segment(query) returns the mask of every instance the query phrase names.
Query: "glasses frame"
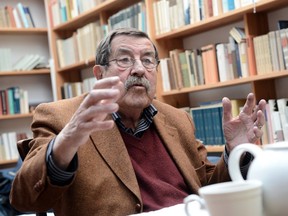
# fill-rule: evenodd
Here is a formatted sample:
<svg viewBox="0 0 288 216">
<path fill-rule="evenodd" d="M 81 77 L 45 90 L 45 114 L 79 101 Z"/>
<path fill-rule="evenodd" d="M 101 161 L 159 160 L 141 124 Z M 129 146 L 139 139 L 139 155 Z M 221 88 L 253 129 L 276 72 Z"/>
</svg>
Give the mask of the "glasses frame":
<svg viewBox="0 0 288 216">
<path fill-rule="evenodd" d="M 125 69 L 133 67 L 137 59 L 136 59 L 132 58 L 131 59 L 133 63 L 132 65 L 127 67 L 123 67 L 121 64 L 120 66 L 118 62 L 120 59 L 115 58 L 111 60 L 106 63 L 107 66 L 109 66 L 109 63 L 113 61 L 115 61 L 117 65 L 118 66 Z M 139 60 L 140 60 L 142 65 L 146 70 L 150 71 L 156 68 L 157 68 L 160 63 L 160 60 L 157 60 L 155 57 L 156 62 L 155 66 L 151 68 L 147 68 L 143 63 L 141 59 L 138 59 Z"/>
</svg>

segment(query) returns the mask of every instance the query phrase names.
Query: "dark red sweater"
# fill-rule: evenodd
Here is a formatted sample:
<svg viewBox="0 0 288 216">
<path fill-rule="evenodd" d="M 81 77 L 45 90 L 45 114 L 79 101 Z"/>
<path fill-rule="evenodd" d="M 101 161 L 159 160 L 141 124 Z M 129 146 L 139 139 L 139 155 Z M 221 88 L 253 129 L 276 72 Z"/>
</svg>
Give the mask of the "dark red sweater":
<svg viewBox="0 0 288 216">
<path fill-rule="evenodd" d="M 144 206 L 144 211 L 147 212 L 182 203 L 184 198 L 190 194 L 182 176 L 177 167 L 164 146 L 153 125 L 151 125 L 149 129 L 145 132 L 141 138 L 137 138 L 129 134 L 122 131 L 121 132 L 123 138 L 127 148 L 136 174 Z"/>
</svg>

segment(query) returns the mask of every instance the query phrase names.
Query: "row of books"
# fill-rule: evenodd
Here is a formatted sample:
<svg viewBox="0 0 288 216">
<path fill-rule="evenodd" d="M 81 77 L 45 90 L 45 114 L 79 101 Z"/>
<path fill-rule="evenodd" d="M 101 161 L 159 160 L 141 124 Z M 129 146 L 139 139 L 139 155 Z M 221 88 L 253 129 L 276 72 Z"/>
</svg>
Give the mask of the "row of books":
<svg viewBox="0 0 288 216">
<path fill-rule="evenodd" d="M 102 39 L 105 32 L 101 26 L 99 21 L 95 22 L 92 22 L 78 29 L 73 33 L 72 37 L 64 39 L 57 39 L 56 43 L 59 62 L 60 67 L 64 67 L 81 61 L 88 60 L 93 57 L 95 57 L 96 47 L 100 40 Z"/>
<path fill-rule="evenodd" d="M 65 98 L 69 98 L 73 97 L 78 96 L 93 89 L 96 79 L 95 77 L 90 77 L 92 78 L 86 78 L 81 82 L 65 82 L 63 86 L 61 86 L 61 95 L 63 99 Z"/>
<path fill-rule="evenodd" d="M 215 145 L 224 144 L 225 140 L 222 128 L 222 121 L 223 109 L 221 101 L 217 102 L 217 101 L 200 105 L 199 107 L 189 108 L 189 111 L 194 122 L 196 128 L 195 133 L 196 138 L 200 140 L 205 144 L 210 145 Z M 263 135 L 261 139 L 262 144 L 266 144 L 278 142 L 283 141 L 288 141 L 288 98 L 280 98 L 276 99 L 268 99 L 265 110 L 265 123 L 262 129 Z M 238 116 L 241 110 L 245 103 L 246 99 L 231 99 L 232 107 L 232 116 L 234 117 Z"/>
<path fill-rule="evenodd" d="M 6 89 L 1 89 L 0 92 L 0 116 L 3 115 L 23 114 L 29 113 L 28 90 L 24 90 L 17 86 L 13 86 Z"/>
<path fill-rule="evenodd" d="M 267 102 L 265 113 L 266 123 L 262 129 L 263 133 L 263 138 L 262 138 L 264 143 L 273 143 L 283 141 L 288 141 L 288 98 L 280 98 L 276 99 L 269 99 Z"/>
<path fill-rule="evenodd" d="M 196 23 L 207 18 L 219 15 L 257 2 L 261 0 L 198 0 L 159 0 L 153 2 L 153 11 L 155 19 L 155 26 L 156 34 L 161 34 L 186 25 Z"/>
<path fill-rule="evenodd" d="M 161 59 L 160 66 L 163 83 L 163 91 L 167 91 L 200 85 L 221 82 L 254 75 L 274 72 L 288 69 L 288 28 L 276 30 L 260 36 L 246 36 L 243 29 L 242 31 L 240 40 L 232 31 L 234 28 L 229 32 L 228 43 L 220 43 L 204 45 L 202 47 L 189 50 L 177 49 L 171 50 L 168 58 Z M 237 28 L 239 33 L 241 28 Z"/>
<path fill-rule="evenodd" d="M 130 27 L 135 28 L 141 30 L 145 32 L 147 31 L 146 26 L 146 12 L 145 3 L 146 2 L 142 1 L 138 3 L 124 9 L 109 17 L 108 22 L 108 29 L 110 30 L 115 29 L 121 27 Z"/>
<path fill-rule="evenodd" d="M 0 161 L 12 160 L 16 160 L 19 159 L 19 155 L 20 156 L 17 149 L 17 141 L 28 138 L 26 133 L 20 133 L 13 131 L 9 132 L 7 132 L 0 135 Z"/>
<path fill-rule="evenodd" d="M 20 2 L 19 2 L 14 7 L 10 5 L 6 5 L 5 7 L 1 7 L 0 10 L 0 27 L 7 28 L 34 28 L 35 24 L 31 13 L 29 7 L 24 5 Z"/>
<path fill-rule="evenodd" d="M 83 1 L 73 0 L 49 0 L 48 7 L 50 22 L 52 27 L 54 27 L 62 23 L 66 22 L 95 7 L 98 6 L 106 0 L 87 0 Z"/>
<path fill-rule="evenodd" d="M 212 101 L 214 102 L 204 103 L 197 107 L 190 108 L 189 111 L 195 125 L 195 135 L 197 139 L 201 140 L 204 144 L 209 145 L 221 145 L 225 143 L 225 140 L 222 127 L 222 121 L 223 109 L 221 101 Z M 245 99 L 231 99 L 232 107 L 232 115 L 233 117 L 237 116 L 245 103 Z"/>
<path fill-rule="evenodd" d="M 36 68 L 40 68 L 47 67 L 46 58 L 43 56 L 36 54 L 27 54 L 23 56 L 19 59 L 13 64 L 12 63 L 12 53 L 11 49 L 7 48 L 0 48 L 0 71 L 23 71 L 32 70 Z"/>
</svg>

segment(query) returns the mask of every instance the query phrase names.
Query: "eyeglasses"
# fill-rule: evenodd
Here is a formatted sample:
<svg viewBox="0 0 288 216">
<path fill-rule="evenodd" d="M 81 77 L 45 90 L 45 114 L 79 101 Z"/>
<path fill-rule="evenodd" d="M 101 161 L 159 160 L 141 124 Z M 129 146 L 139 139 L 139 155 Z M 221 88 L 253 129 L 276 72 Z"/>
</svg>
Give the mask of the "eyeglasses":
<svg viewBox="0 0 288 216">
<path fill-rule="evenodd" d="M 115 61 L 118 66 L 122 68 L 129 68 L 135 65 L 136 59 L 129 57 L 118 57 L 120 58 L 116 58 L 111 60 L 107 63 L 107 66 L 110 62 Z M 151 70 L 156 68 L 160 62 L 161 61 L 157 60 L 153 57 L 144 57 L 140 59 L 140 60 L 142 64 L 147 70 Z"/>
</svg>

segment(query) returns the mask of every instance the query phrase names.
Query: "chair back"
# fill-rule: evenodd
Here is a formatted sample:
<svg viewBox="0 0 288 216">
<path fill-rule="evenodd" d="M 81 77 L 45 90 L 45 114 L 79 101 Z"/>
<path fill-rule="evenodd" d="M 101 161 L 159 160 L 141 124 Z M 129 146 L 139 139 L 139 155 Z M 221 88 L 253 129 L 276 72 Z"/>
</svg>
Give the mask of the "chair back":
<svg viewBox="0 0 288 216">
<path fill-rule="evenodd" d="M 29 139 L 24 139 L 17 141 L 17 148 L 20 156 L 22 160 L 23 161 L 28 153 L 30 149 L 29 144 L 32 139 L 33 138 L 27 138 Z M 36 216 L 47 216 L 47 213 L 45 212 L 39 212 L 41 213 L 36 213 Z"/>
</svg>

